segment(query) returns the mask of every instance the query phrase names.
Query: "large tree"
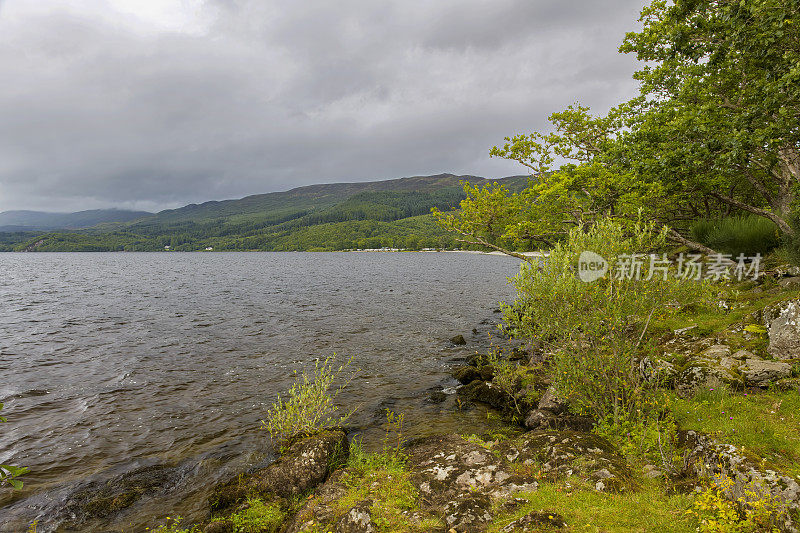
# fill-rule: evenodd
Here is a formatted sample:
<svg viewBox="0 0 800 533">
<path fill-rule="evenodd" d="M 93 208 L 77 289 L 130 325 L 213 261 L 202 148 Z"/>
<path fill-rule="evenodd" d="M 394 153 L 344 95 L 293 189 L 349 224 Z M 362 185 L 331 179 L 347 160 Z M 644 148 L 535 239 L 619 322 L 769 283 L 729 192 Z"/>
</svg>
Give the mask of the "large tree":
<svg viewBox="0 0 800 533">
<path fill-rule="evenodd" d="M 605 116 L 593 117 L 586 108 L 575 106 L 550 116 L 554 133 L 518 135 L 491 150 L 491 155 L 518 161 L 533 173 L 529 187 L 516 195 L 497 187 L 469 190 L 461 215 L 439 216 L 448 227 L 465 235 L 465 241 L 486 244 L 508 252 L 504 246 L 521 241 L 546 243 L 562 234 L 568 226 L 607 216 L 630 219 L 644 216 L 670 228 L 671 239 L 704 252 L 713 251 L 687 237 L 689 220 L 746 211 L 772 220 L 785 236 L 796 233 L 791 223 L 800 176 L 800 45 L 798 11 L 800 0 L 680 0 L 675 3 L 656 0 L 641 13 L 642 31 L 627 34 L 620 51 L 635 54 L 645 65 L 635 76 L 641 83 L 641 96 L 618 106 Z M 557 169 L 552 168 L 555 161 L 568 161 Z"/>
</svg>

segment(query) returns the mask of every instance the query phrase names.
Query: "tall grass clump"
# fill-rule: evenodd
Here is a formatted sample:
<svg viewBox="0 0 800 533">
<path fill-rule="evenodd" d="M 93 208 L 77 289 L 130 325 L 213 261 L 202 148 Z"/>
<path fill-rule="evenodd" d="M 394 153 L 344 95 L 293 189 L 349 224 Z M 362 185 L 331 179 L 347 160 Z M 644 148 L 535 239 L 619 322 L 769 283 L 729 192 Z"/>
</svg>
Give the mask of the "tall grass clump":
<svg viewBox="0 0 800 533">
<path fill-rule="evenodd" d="M 344 425 L 355 410 L 341 413 L 336 401 L 337 398 L 355 374 L 350 369 L 351 359 L 339 364 L 333 356 L 322 361 L 317 360 L 312 371 L 303 371 L 297 378 L 285 396 L 279 395 L 267 413 L 265 420 L 262 420 L 262 427 L 268 431 L 273 441 L 300 433 L 313 434 L 325 428 Z"/>
<path fill-rule="evenodd" d="M 780 233 L 776 225 L 766 218 L 754 215 L 748 215 L 720 218 L 722 219 L 702 219 L 695 222 L 691 228 L 691 233 L 694 239 L 720 252 L 727 253 L 737 256 L 741 254 L 752 256 L 758 253 L 764 255 L 781 245 Z"/>
<path fill-rule="evenodd" d="M 662 272 L 648 276 L 649 254 L 666 249 L 666 231 L 655 231 L 654 225 L 641 223 L 627 228 L 617 221 L 605 219 L 590 227 L 579 227 L 571 230 L 564 242 L 556 244 L 545 261 L 540 264 L 524 263 L 514 281 L 518 293 L 515 302 L 505 308 L 505 328 L 511 335 L 538 340 L 551 355 L 554 384 L 560 396 L 568 401 L 573 411 L 593 418 L 610 433 L 628 434 L 637 427 L 644 431 L 644 421 L 658 413 L 658 403 L 646 389 L 649 385 L 640 378 L 636 362 L 651 349 L 645 335 L 650 321 L 676 311 L 680 306 L 701 297 L 707 286 L 700 282 L 682 280 Z M 592 251 L 609 262 L 609 271 L 598 280 L 587 282 L 578 277 L 579 258 L 584 251 Z M 623 275 L 624 260 L 637 253 L 642 264 L 640 275 Z M 669 262 L 661 255 L 655 255 L 666 269 Z"/>
</svg>

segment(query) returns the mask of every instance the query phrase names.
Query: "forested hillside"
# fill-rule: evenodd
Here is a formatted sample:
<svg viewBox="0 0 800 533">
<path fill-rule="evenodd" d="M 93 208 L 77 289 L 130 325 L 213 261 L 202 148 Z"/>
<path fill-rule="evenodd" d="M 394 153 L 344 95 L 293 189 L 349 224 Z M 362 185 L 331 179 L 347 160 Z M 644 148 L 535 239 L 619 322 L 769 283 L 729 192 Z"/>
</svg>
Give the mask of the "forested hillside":
<svg viewBox="0 0 800 533">
<path fill-rule="evenodd" d="M 299 251 L 380 248 L 450 248 L 460 246 L 456 237 L 436 224 L 429 213 L 433 207 L 446 212 L 458 207 L 465 195 L 460 182 L 467 181 L 478 186 L 489 182 L 483 178 L 443 174 L 374 182 L 313 185 L 282 192 L 250 196 L 237 200 L 215 201 L 164 211 L 129 222 L 95 227 L 76 231 L 0 233 L 0 251 L 159 251 L 168 249 L 172 251 L 221 250 Z M 516 176 L 497 180 L 512 190 L 520 190 L 527 182 L 527 177 Z"/>
</svg>

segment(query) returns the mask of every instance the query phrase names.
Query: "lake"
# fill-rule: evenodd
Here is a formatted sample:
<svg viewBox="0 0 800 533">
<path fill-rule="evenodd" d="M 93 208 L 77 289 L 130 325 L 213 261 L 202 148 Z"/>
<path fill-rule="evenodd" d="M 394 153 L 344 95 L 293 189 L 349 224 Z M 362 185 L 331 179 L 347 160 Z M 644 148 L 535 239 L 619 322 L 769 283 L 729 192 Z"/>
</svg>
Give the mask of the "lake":
<svg viewBox="0 0 800 533">
<path fill-rule="evenodd" d="M 101 480 L 151 464 L 173 464 L 178 473 L 168 492 L 139 502 L 102 528 L 138 528 L 171 513 L 192 518 L 202 512 L 211 482 L 273 459 L 268 435 L 258 427 L 272 401 L 292 384 L 295 372 L 329 356 L 350 357 L 358 373 L 338 400 L 345 406 L 358 408 L 350 423 L 371 448 L 381 441 L 386 408 L 405 415 L 407 437 L 473 425 L 477 431 L 494 423 L 484 408 L 458 409 L 453 394 L 456 383 L 448 374 L 456 361 L 488 346 L 499 319 L 498 302 L 514 297 L 507 279 L 518 271 L 519 260 L 503 256 L 456 253 L 57 253 L 49 254 L 0 254 L 0 397 L 8 423 L 0 425 L 0 462 L 31 467 L 22 493 L 0 492 L 0 531 L 17 531 L 38 516 L 41 532 L 59 528 L 58 510 L 69 493 L 91 480 Z M 458 348 L 447 340 L 462 333 L 468 344 Z"/>
</svg>

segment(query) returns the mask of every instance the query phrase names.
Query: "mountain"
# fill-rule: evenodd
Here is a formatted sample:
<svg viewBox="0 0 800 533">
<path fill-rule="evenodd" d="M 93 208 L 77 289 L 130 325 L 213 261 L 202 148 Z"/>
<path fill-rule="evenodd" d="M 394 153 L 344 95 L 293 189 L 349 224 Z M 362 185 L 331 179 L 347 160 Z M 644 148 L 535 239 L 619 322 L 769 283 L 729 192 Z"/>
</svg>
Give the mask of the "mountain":
<svg viewBox="0 0 800 533">
<path fill-rule="evenodd" d="M 89 210 L 72 213 L 61 213 L 34 211 L 16 210 L 0 212 L 0 231 L 5 232 L 34 231 L 41 231 L 59 229 L 79 229 L 92 227 L 105 223 L 127 222 L 147 216 L 153 215 L 149 212 L 112 209 Z"/>
<path fill-rule="evenodd" d="M 0 250 L 61 251 L 156 251 L 168 249 L 173 251 L 216 250 L 262 250 L 266 251 L 303 250 L 331 250 L 392 247 L 417 249 L 426 247 L 449 248 L 458 246 L 454 236 L 441 229 L 430 214 L 432 207 L 445 211 L 455 209 L 465 197 L 460 181 L 482 186 L 490 181 L 480 177 L 467 175 L 440 174 L 432 176 L 420 176 L 373 182 L 324 184 L 300 187 L 288 191 L 254 195 L 235 200 L 211 201 L 145 215 L 127 221 L 68 231 L 0 233 Z M 512 190 L 520 190 L 527 182 L 528 176 L 513 176 L 497 180 Z"/>
</svg>

